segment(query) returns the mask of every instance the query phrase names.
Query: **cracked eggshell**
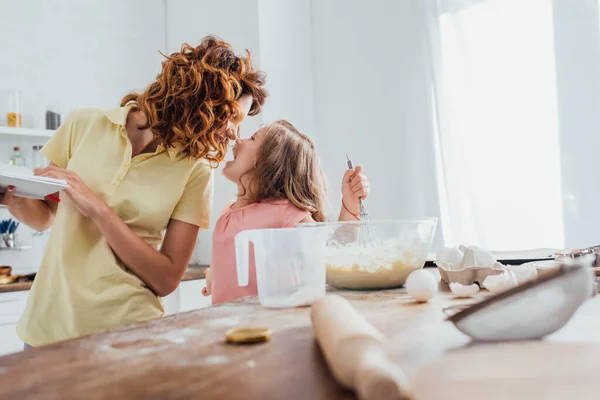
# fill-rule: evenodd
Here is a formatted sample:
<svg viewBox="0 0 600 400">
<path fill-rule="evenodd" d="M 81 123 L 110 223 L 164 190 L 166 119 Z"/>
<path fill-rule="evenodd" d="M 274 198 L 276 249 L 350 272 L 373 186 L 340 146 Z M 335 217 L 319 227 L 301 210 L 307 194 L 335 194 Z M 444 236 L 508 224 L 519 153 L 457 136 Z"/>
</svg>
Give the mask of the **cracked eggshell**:
<svg viewBox="0 0 600 400">
<path fill-rule="evenodd" d="M 463 285 L 457 282 L 453 282 L 449 284 L 449 286 L 451 291 L 454 296 L 462 298 L 471 297 L 478 293 L 480 289 L 478 285 L 474 283 L 470 285 Z"/>
<path fill-rule="evenodd" d="M 465 252 L 464 256 L 460 264 L 460 269 L 473 266 L 482 267 L 488 267 L 493 268 L 497 262 L 493 254 L 488 251 L 475 246 L 473 246 L 468 248 Z"/>
<path fill-rule="evenodd" d="M 514 287 L 518 286 L 518 282 L 517 278 L 513 272 L 506 270 L 502 274 L 496 275 L 491 275 L 485 278 L 483 282 L 483 286 L 489 291 L 495 294 L 508 290 Z"/>
<path fill-rule="evenodd" d="M 519 285 L 524 283 L 528 281 L 537 280 L 538 274 L 536 267 L 532 265 L 515 265 L 508 268 L 516 277 Z"/>
<path fill-rule="evenodd" d="M 441 266 L 447 269 L 458 269 L 464 256 L 463 252 L 456 248 L 445 248 L 437 253 L 436 261 L 436 265 Z"/>
</svg>

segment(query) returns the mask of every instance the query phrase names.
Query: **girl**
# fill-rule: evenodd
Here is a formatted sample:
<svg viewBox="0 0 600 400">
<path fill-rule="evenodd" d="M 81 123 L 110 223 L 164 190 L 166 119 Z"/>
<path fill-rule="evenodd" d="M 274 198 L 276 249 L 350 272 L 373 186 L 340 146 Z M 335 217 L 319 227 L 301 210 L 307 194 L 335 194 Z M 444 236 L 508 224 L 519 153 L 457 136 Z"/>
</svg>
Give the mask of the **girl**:
<svg viewBox="0 0 600 400">
<path fill-rule="evenodd" d="M 238 125 L 245 116 L 258 114 L 265 99 L 264 74 L 253 69 L 250 57 L 237 57 L 229 44 L 209 36 L 196 47 L 186 45 L 166 58 L 156 79 L 144 92 L 127 95 L 121 102 L 121 107 L 109 110 L 94 108 L 77 108 L 44 147 L 43 153 L 52 163 L 38 175 L 68 180 L 70 188 L 60 194 L 60 202 L 19 198 L 14 196 L 14 188 L 10 188 L 0 199 L 17 219 L 36 230 L 52 229 L 42 262 L 17 329 L 19 336 L 26 344 L 36 347 L 133 323 L 157 318 L 163 315 L 161 298 L 176 289 L 192 255 L 198 231 L 208 227 L 212 199 L 213 175 L 211 167 L 222 161 L 227 150 L 227 142 L 236 138 Z"/>
<path fill-rule="evenodd" d="M 234 239 L 239 232 L 249 229 L 288 228 L 300 223 L 325 221 L 324 206 L 326 193 L 323 174 L 315 150 L 314 142 L 286 121 L 278 121 L 259 130 L 249 139 L 238 139 L 233 150 L 234 160 L 227 163 L 223 171 L 226 178 L 238 185 L 237 200 L 225 208 L 217 222 L 213 236 L 213 245 L 211 269 L 207 271 L 207 287 L 202 290 L 205 296 L 212 294 L 212 304 L 218 304 L 244 297 L 257 295 L 257 286 L 254 265 L 250 265 L 250 281 L 247 287 L 238 287 L 237 280 Z M 358 220 L 360 211 L 359 198 L 367 199 L 370 190 L 368 179 L 362 173 L 361 167 L 346 171 L 342 184 L 342 203 L 339 221 Z"/>
</svg>

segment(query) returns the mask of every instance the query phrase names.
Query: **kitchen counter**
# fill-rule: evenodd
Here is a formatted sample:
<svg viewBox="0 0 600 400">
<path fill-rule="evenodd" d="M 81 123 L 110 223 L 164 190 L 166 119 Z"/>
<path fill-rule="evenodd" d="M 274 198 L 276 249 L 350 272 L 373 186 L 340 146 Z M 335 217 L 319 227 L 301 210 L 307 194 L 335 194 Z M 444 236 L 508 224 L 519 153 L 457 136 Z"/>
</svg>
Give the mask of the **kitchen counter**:
<svg viewBox="0 0 600 400">
<path fill-rule="evenodd" d="M 175 315 L 105 333 L 11 355 L 0 358 L 0 399 L 34 398 L 39 399 L 113 399 L 117 398 L 138 399 L 353 399 L 353 394 L 342 389 L 333 379 L 314 340 L 309 317 L 309 308 L 271 309 L 261 307 L 253 297 L 236 302 Z M 349 299 L 357 310 L 391 339 L 393 358 L 398 361 L 408 376 L 412 377 L 419 368 L 453 349 L 474 347 L 467 338 L 445 320 L 443 308 L 470 300 L 454 300 L 448 293 L 439 293 L 430 303 L 418 304 L 411 301 L 403 289 L 372 292 L 333 291 Z M 565 328 L 545 340 L 574 343 L 600 342 L 600 297 L 594 297 L 584 305 Z M 224 332 L 232 326 L 267 326 L 274 332 L 270 342 L 247 346 L 224 344 Z"/>
<path fill-rule="evenodd" d="M 13 292 L 30 290 L 33 283 L 33 281 L 31 280 L 19 280 L 19 281 L 9 284 L 4 284 L 0 285 L 0 293 Z"/>
<path fill-rule="evenodd" d="M 188 281 L 190 280 L 205 279 L 204 272 L 208 267 L 208 265 L 191 264 L 186 271 L 183 276 L 182 281 Z M 34 280 L 28 280 L 22 279 L 17 282 L 9 284 L 0 285 L 0 293 L 21 291 L 30 290 Z"/>
<path fill-rule="evenodd" d="M 187 281 L 192 280 L 203 279 L 205 278 L 204 271 L 209 267 L 208 265 L 192 264 L 191 264 L 186 271 L 183 276 L 182 281 Z"/>
</svg>

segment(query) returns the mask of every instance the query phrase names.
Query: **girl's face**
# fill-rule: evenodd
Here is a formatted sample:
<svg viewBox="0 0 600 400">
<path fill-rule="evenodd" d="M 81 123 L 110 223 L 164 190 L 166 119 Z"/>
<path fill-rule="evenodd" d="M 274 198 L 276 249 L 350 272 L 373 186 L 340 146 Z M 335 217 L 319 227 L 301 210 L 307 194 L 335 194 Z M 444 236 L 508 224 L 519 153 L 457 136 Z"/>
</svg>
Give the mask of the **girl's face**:
<svg viewBox="0 0 600 400">
<path fill-rule="evenodd" d="M 233 149 L 233 154 L 234 160 L 227 162 L 223 170 L 224 176 L 229 180 L 235 183 L 240 183 L 240 179 L 243 174 L 256 166 L 258 150 L 268 130 L 268 127 L 264 127 L 257 131 L 249 139 L 237 139 L 236 144 Z"/>
</svg>

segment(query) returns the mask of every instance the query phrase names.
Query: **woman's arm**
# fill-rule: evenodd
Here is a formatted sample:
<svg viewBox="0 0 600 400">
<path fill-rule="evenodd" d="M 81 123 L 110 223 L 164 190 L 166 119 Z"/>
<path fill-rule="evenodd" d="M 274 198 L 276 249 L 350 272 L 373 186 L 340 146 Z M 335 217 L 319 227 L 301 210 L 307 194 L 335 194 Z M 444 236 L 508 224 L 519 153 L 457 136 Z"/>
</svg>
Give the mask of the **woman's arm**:
<svg viewBox="0 0 600 400">
<path fill-rule="evenodd" d="M 157 251 L 132 231 L 109 206 L 105 206 L 98 212 L 91 216 L 110 246 L 123 263 L 137 276 L 143 281 L 159 296 L 163 297 L 173 292 L 178 286 L 187 268 L 193 252 L 199 228 L 197 226 L 176 220 L 170 220 L 161 249 Z"/>
<path fill-rule="evenodd" d="M 156 250 L 133 232 L 110 207 L 96 196 L 81 180 L 75 172 L 66 170 L 52 164 L 50 166 L 39 171 L 37 175 L 67 180 L 70 187 L 63 191 L 73 202 L 81 213 L 94 221 L 113 250 L 122 262 L 151 289 L 159 296 L 163 297 L 173 292 L 177 287 L 187 267 L 193 251 L 198 231 L 198 226 L 175 220 L 170 220 L 160 252 Z"/>
<path fill-rule="evenodd" d="M 12 216 L 22 223 L 37 231 L 41 232 L 50 228 L 54 220 L 58 204 L 57 202 L 53 201 L 30 199 L 14 196 L 15 187 L 10 186 L 6 190 L 4 194 L 0 194 L 0 204 L 6 205 Z M 57 192 L 54 196 L 58 196 Z"/>
</svg>

